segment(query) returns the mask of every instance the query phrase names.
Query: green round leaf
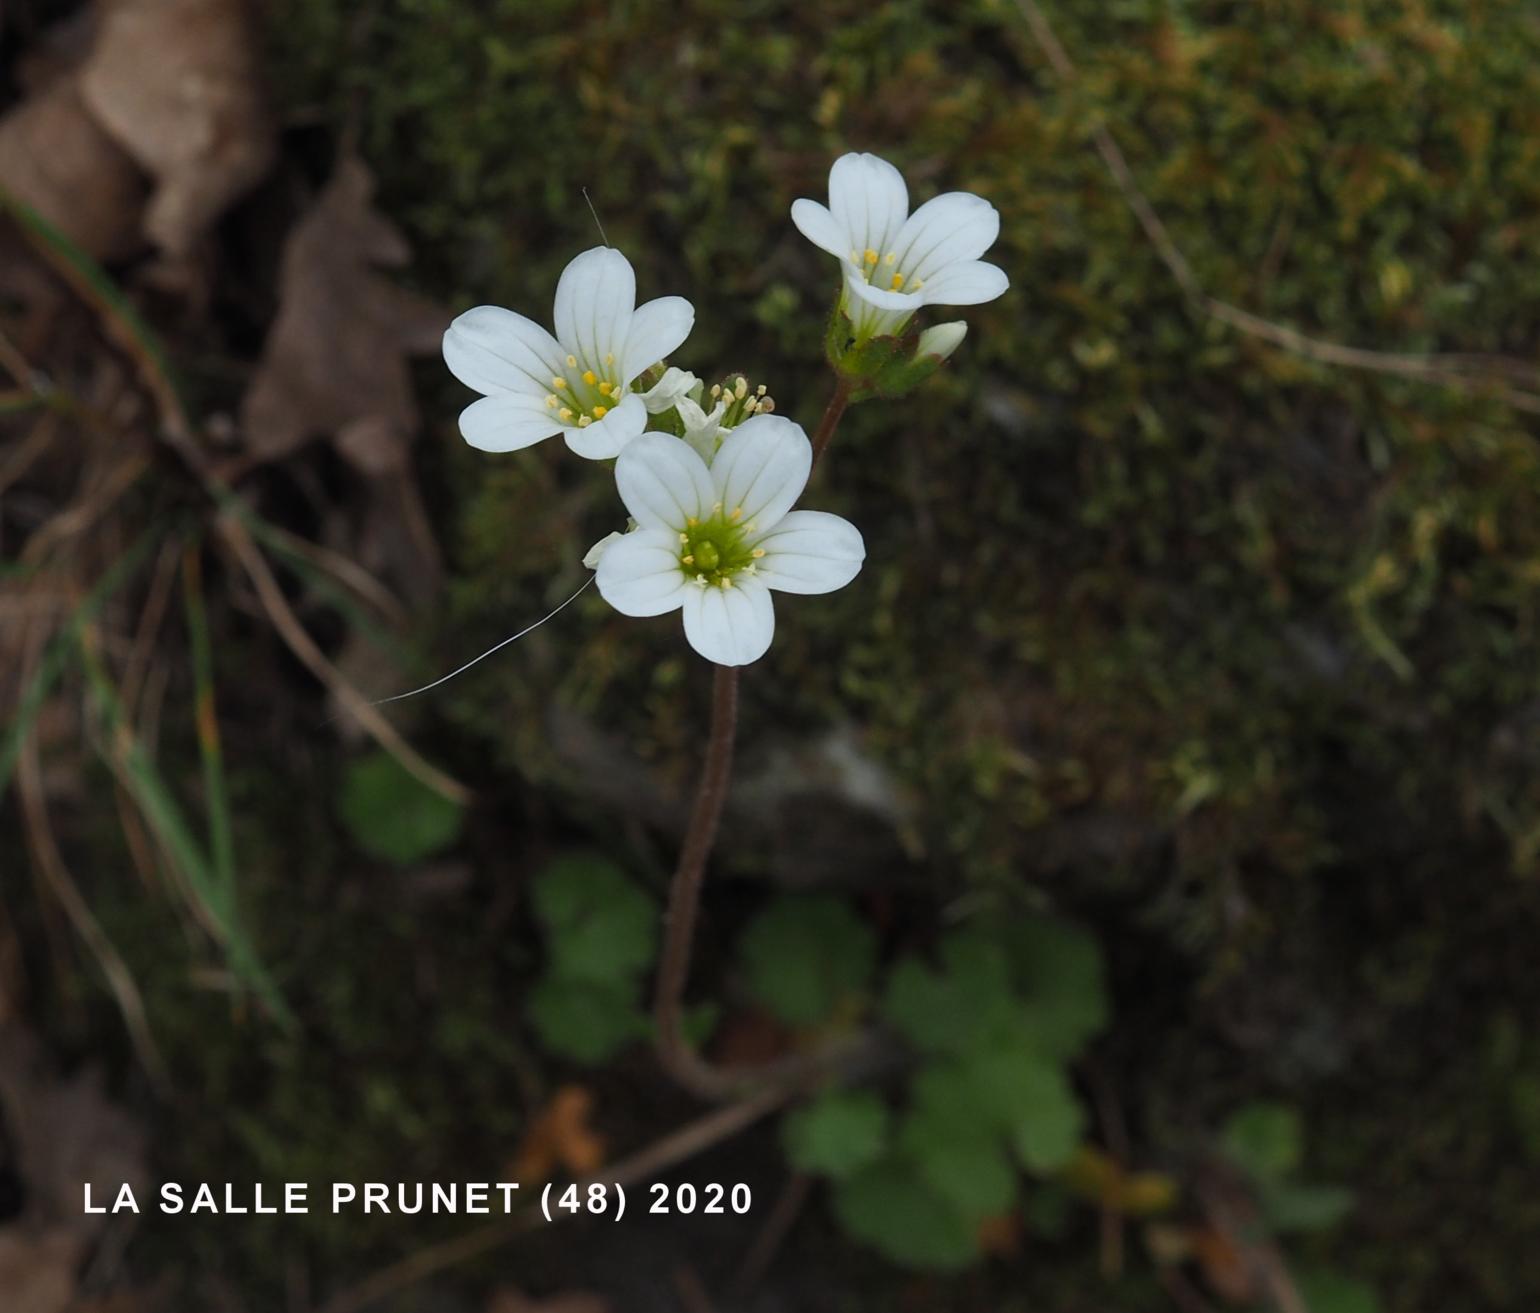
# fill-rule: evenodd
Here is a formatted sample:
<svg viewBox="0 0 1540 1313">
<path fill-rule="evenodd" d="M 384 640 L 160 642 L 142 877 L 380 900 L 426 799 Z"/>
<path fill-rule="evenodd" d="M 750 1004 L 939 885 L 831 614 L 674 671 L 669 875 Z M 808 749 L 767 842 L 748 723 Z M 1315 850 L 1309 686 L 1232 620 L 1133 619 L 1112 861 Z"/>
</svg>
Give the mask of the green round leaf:
<svg viewBox="0 0 1540 1313">
<path fill-rule="evenodd" d="M 828 1091 L 787 1115 L 782 1126 L 783 1141 L 790 1161 L 798 1170 L 841 1179 L 874 1163 L 883 1153 L 888 1136 L 889 1110 L 880 1098 L 866 1091 Z"/>
<path fill-rule="evenodd" d="M 1018 1092 L 1018 1112 L 1011 1138 L 1018 1156 L 1027 1169 L 1038 1174 L 1052 1173 L 1064 1167 L 1072 1158 L 1082 1139 L 1085 1120 L 1083 1110 L 1063 1072 L 1049 1066 L 1038 1066 L 1026 1071 Z"/>
<path fill-rule="evenodd" d="M 913 956 L 900 962 L 891 973 L 883 1006 L 886 1017 L 918 1048 L 933 1053 L 962 1053 L 1002 1041 L 1014 1031 L 1019 1031 L 1020 1009 L 1013 990 L 1008 959 L 999 945 L 982 936 L 966 932 L 949 936 L 941 947 L 942 966 L 935 970 Z"/>
<path fill-rule="evenodd" d="M 913 1084 L 912 1104 L 899 1132 L 899 1145 L 912 1160 L 924 1182 L 974 1225 L 990 1216 L 1005 1212 L 1014 1202 L 1018 1177 L 1002 1135 L 980 1112 L 977 1087 L 969 1072 L 955 1066 L 923 1071 Z"/>
<path fill-rule="evenodd" d="M 865 988 L 876 962 L 876 941 L 871 929 L 837 898 L 821 895 L 780 898 L 757 916 L 746 931 L 740 949 L 747 987 L 753 996 L 780 1019 L 790 1025 L 811 1026 L 826 1020 L 840 1000 Z"/>
<path fill-rule="evenodd" d="M 848 1232 L 901 1266 L 933 1270 L 955 1270 L 965 1267 L 978 1256 L 977 1229 L 924 1181 L 913 1166 L 891 1159 L 876 1164 L 836 1184 L 833 1197 L 834 1212 Z"/>
<path fill-rule="evenodd" d="M 1274 1183 L 1292 1175 L 1298 1167 L 1302 1153 L 1303 1132 L 1300 1116 L 1296 1110 L 1283 1104 L 1258 1101 L 1244 1106 L 1231 1115 L 1221 1132 L 1221 1144 L 1227 1156 L 1258 1183 Z"/>
<path fill-rule="evenodd" d="M 656 951 L 659 909 L 653 899 L 615 865 L 602 858 L 577 854 L 554 861 L 535 878 L 531 891 L 535 915 L 546 930 L 553 974 L 567 979 L 597 982 L 630 981 L 650 967 Z"/>
<path fill-rule="evenodd" d="M 526 1006 L 529 1019 L 547 1050 L 583 1065 L 598 1065 L 647 1031 L 647 1025 L 638 1010 L 634 989 L 627 984 L 574 980 L 551 976 L 539 981 L 530 992 Z"/>
<path fill-rule="evenodd" d="M 377 752 L 348 764 L 337 804 L 341 820 L 358 846 L 370 855 L 400 865 L 408 865 L 446 849 L 458 837 L 464 817 L 461 807 L 428 788 L 387 753 Z"/>
</svg>

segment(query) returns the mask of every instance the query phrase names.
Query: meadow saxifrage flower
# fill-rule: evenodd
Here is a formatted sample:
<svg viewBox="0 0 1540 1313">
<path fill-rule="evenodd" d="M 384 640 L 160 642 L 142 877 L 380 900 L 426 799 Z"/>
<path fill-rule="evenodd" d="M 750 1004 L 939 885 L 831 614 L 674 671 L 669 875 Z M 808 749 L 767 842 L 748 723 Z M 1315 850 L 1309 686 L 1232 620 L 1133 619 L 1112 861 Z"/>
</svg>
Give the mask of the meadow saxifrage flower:
<svg viewBox="0 0 1540 1313">
<path fill-rule="evenodd" d="M 860 339 L 897 333 L 922 305 L 974 305 L 996 299 L 1008 289 L 1009 281 L 1003 270 L 978 258 L 997 240 L 999 213 L 983 198 L 963 191 L 938 195 L 909 214 L 907 185 L 896 167 L 873 154 L 849 153 L 834 162 L 829 175 L 829 206 L 799 198 L 790 209 L 794 224 L 814 244 L 840 259 L 844 278 L 843 307 Z"/>
<path fill-rule="evenodd" d="M 844 518 L 823 512 L 791 509 L 806 484 L 812 465 L 811 445 L 800 426 L 778 415 L 753 415 L 729 433 L 709 464 L 684 440 L 660 432 L 647 433 L 626 447 L 616 464 L 617 488 L 637 528 L 595 546 L 598 590 L 614 608 L 630 616 L 654 616 L 682 609 L 686 638 L 700 655 L 723 666 L 740 666 L 758 659 L 768 649 L 775 629 L 771 590 L 808 594 L 827 593 L 848 584 L 860 570 L 866 549 L 859 531 Z"/>
<path fill-rule="evenodd" d="M 647 407 L 641 395 L 630 391 L 631 382 L 680 346 L 694 326 L 694 307 L 680 296 L 662 297 L 636 307 L 634 270 L 624 255 L 610 247 L 595 247 L 571 260 L 558 281 L 554 305 L 554 335 L 525 316 L 494 306 L 479 306 L 457 316 L 444 335 L 443 352 L 448 369 L 463 383 L 484 395 L 460 414 L 461 433 L 472 446 L 494 452 L 518 450 L 561 432 L 572 451 L 591 460 L 615 457 L 647 424 Z"/>
</svg>

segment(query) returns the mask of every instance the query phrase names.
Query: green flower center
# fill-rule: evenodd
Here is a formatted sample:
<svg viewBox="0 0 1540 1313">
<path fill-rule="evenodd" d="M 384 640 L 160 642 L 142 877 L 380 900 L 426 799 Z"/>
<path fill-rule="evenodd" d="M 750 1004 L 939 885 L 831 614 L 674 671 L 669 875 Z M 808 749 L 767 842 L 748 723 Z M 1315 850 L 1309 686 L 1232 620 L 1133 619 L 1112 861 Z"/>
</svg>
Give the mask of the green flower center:
<svg viewBox="0 0 1540 1313">
<path fill-rule="evenodd" d="M 757 560 L 764 555 L 764 550 L 751 545 L 755 524 L 744 524 L 741 506 L 725 513 L 719 502 L 713 508 L 710 518 L 703 520 L 691 517 L 685 529 L 679 533 L 681 570 L 700 586 L 726 588 L 733 586 L 734 575 L 755 573 Z"/>
<path fill-rule="evenodd" d="M 602 373 L 584 366 L 574 354 L 566 356 L 567 372 L 551 378 L 552 391 L 545 397 L 545 404 L 562 423 L 584 427 L 601 419 L 623 399 L 626 390 L 618 377 L 613 354 L 606 355 L 602 364 Z"/>
</svg>

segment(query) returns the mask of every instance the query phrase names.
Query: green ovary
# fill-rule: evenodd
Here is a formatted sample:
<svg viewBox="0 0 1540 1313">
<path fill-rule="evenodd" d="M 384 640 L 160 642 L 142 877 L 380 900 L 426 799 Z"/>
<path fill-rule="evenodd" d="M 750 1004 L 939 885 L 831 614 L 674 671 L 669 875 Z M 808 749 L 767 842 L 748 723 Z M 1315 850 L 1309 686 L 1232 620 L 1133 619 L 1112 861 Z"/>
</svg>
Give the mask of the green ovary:
<svg viewBox="0 0 1540 1313">
<path fill-rule="evenodd" d="M 755 573 L 757 559 L 763 556 L 763 550 L 751 545 L 752 524 L 740 524 L 741 512 L 724 515 L 719 505 L 710 519 L 702 521 L 692 519 L 680 534 L 680 567 L 685 574 L 705 586 L 730 588 L 736 575 Z"/>
</svg>

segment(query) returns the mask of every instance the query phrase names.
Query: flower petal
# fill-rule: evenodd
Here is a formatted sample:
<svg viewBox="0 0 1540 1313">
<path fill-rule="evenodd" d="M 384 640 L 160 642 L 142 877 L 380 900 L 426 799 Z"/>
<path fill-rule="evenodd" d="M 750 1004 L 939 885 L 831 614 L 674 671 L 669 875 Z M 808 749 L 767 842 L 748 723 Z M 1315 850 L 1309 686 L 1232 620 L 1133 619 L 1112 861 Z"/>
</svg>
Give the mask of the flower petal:
<svg viewBox="0 0 1540 1313">
<path fill-rule="evenodd" d="M 761 532 L 769 530 L 788 512 L 807 483 L 812 463 L 811 445 L 801 427 L 785 417 L 773 414 L 752 416 L 729 433 L 712 462 L 709 474 L 716 490 L 714 500 L 719 500 L 729 516 L 741 507 L 741 524 L 756 524 Z"/>
<path fill-rule="evenodd" d="M 567 444 L 574 453 L 587 459 L 610 459 L 615 457 L 644 430 L 647 420 L 646 405 L 638 394 L 629 394 L 601 420 L 584 427 L 564 425 L 563 430 Z"/>
<path fill-rule="evenodd" d="M 759 658 L 768 649 L 774 633 L 774 612 L 769 590 L 755 579 L 740 577 L 742 583 L 726 589 L 708 586 L 685 585 L 683 600 L 683 618 L 686 637 L 694 649 L 708 660 L 727 666 L 745 665 Z"/>
<path fill-rule="evenodd" d="M 562 354 L 558 343 L 545 329 L 523 316 L 497 306 L 478 306 L 459 315 L 444 333 L 443 354 L 449 370 L 463 383 L 486 396 L 515 392 L 545 397 L 551 390 L 553 376 L 558 373 Z"/>
<path fill-rule="evenodd" d="M 626 447 L 616 464 L 616 486 L 629 513 L 645 528 L 679 533 L 690 517 L 703 517 L 716 496 L 708 469 L 699 455 L 681 440 L 665 433 L 653 432 L 642 435 Z"/>
<path fill-rule="evenodd" d="M 952 192 L 939 195 L 918 208 L 905 223 L 895 242 L 898 268 L 911 280 L 918 278 L 927 282 L 951 264 L 977 260 L 997 239 L 1000 226 L 999 214 L 989 202 L 972 193 Z"/>
<path fill-rule="evenodd" d="M 803 198 L 793 202 L 790 213 L 793 223 L 803 235 L 820 248 L 842 259 L 849 259 L 854 244 L 849 235 L 827 207 L 815 201 Z"/>
<path fill-rule="evenodd" d="M 699 386 L 701 381 L 692 373 L 670 366 L 652 387 L 641 395 L 649 415 L 663 413 L 675 407 L 681 399 L 686 398 L 691 390 Z"/>
<path fill-rule="evenodd" d="M 556 335 L 566 353 L 576 354 L 586 366 L 598 370 L 603 366 L 605 356 L 612 354 L 620 360 L 635 305 L 635 274 L 625 255 L 605 245 L 581 253 L 569 263 L 559 279 L 555 297 L 554 320 Z"/>
<path fill-rule="evenodd" d="M 866 304 L 887 310 L 899 310 L 911 313 L 927 302 L 927 298 L 924 294 L 929 285 L 919 293 L 895 291 L 872 285 L 846 272 L 846 284 L 848 291 Z"/>
<path fill-rule="evenodd" d="M 505 452 L 522 449 L 553 435 L 563 427 L 543 401 L 524 394 L 504 394 L 481 398 L 462 411 L 459 420 L 462 435 L 471 446 L 490 452 Z"/>
<path fill-rule="evenodd" d="M 695 313 L 691 303 L 682 297 L 668 296 L 649 301 L 637 309 L 631 319 L 625 345 L 617 357 L 622 365 L 621 382 L 628 383 L 650 366 L 666 358 L 684 342 L 693 328 Z"/>
<path fill-rule="evenodd" d="M 903 177 L 893 165 L 875 155 L 850 153 L 837 160 L 831 169 L 829 182 L 830 210 L 835 220 L 849 237 L 848 248 L 839 254 L 849 257 L 851 247 L 860 252 L 871 249 L 880 254 L 890 250 L 908 214 L 908 196 Z"/>
<path fill-rule="evenodd" d="M 926 304 L 955 305 L 980 304 L 997 298 L 1009 289 L 1009 280 L 1003 270 L 993 264 L 975 260 L 952 265 L 941 272 L 934 280 L 926 282 L 921 294 Z"/>
<path fill-rule="evenodd" d="M 595 577 L 598 589 L 608 603 L 623 614 L 638 617 L 660 615 L 679 608 L 685 601 L 687 579 L 680 566 L 677 535 L 669 531 L 641 528 L 610 541 L 599 558 Z"/>
<path fill-rule="evenodd" d="M 755 544 L 766 553 L 758 562 L 756 577 L 771 589 L 800 594 L 822 594 L 847 585 L 859 572 L 865 556 L 864 540 L 854 525 L 841 517 L 820 511 L 800 510 L 787 514 L 770 533 Z"/>
</svg>

